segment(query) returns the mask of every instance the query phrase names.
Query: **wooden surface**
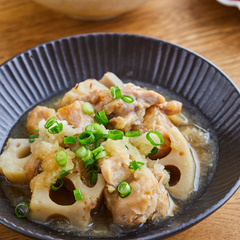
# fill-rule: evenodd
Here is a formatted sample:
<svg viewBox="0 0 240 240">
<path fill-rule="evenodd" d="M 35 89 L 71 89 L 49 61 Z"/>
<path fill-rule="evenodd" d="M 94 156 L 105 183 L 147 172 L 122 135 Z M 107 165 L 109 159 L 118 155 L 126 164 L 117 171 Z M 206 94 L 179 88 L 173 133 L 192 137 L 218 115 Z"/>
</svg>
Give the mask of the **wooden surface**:
<svg viewBox="0 0 240 240">
<path fill-rule="evenodd" d="M 240 87 L 240 11 L 236 8 L 222 6 L 214 0 L 152 0 L 144 4 L 135 10 L 121 16 L 115 19 L 98 22 L 86 22 L 71 19 L 64 15 L 53 11 L 36 4 L 30 0 L 0 0 L 0 64 L 17 54 L 27 49 L 47 41 L 71 35 L 95 32 L 119 32 L 139 34 L 159 38 L 181 45 L 194 51 L 205 57 L 216 65 L 221 69 Z M 238 190 L 230 200 L 218 210 L 206 219 L 191 228 L 166 239 L 171 240 L 181 240 L 192 239 L 196 240 L 209 239 L 220 240 L 225 239 L 234 240 L 240 239 L 240 190 Z M 12 231 L 3 226 L 0 226 L 0 239 L 18 239 L 25 240 L 30 239 Z"/>
</svg>

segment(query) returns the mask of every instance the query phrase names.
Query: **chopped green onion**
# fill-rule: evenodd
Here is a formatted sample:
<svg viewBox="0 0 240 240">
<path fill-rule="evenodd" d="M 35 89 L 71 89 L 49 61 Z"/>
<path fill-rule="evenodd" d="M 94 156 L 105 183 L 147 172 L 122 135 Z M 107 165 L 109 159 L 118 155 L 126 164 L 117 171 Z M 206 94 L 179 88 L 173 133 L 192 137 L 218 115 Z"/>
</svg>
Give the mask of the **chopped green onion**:
<svg viewBox="0 0 240 240">
<path fill-rule="evenodd" d="M 91 152 L 96 156 L 99 152 L 100 152 L 104 150 L 104 147 L 102 146 L 100 146 L 98 147 Z"/>
<path fill-rule="evenodd" d="M 81 146 L 75 151 L 75 155 L 80 158 L 83 158 L 87 156 L 88 154 L 87 148 L 83 146 Z"/>
<path fill-rule="evenodd" d="M 158 152 L 158 148 L 157 147 L 153 147 L 151 151 L 147 156 L 148 157 L 153 155 L 157 153 Z"/>
<path fill-rule="evenodd" d="M 170 176 L 171 174 L 171 172 L 167 169 L 165 169 Z"/>
<path fill-rule="evenodd" d="M 60 133 L 63 129 L 63 124 L 61 123 L 56 122 L 57 125 L 54 126 L 50 128 L 48 128 L 48 132 L 51 134 L 56 134 Z"/>
<path fill-rule="evenodd" d="M 75 144 L 76 142 L 76 137 L 74 136 L 64 136 L 64 144 Z"/>
<path fill-rule="evenodd" d="M 121 198 L 124 198 L 130 195 L 132 191 L 132 187 L 126 182 L 124 181 L 120 183 L 117 188 L 119 195 Z"/>
<path fill-rule="evenodd" d="M 67 163 L 67 156 L 65 152 L 64 151 L 60 151 L 58 152 L 57 153 L 55 159 L 59 166 L 65 166 Z"/>
<path fill-rule="evenodd" d="M 44 129 L 49 129 L 56 121 L 55 117 L 53 116 L 54 117 L 50 117 L 47 121 L 44 126 L 46 128 Z"/>
<path fill-rule="evenodd" d="M 160 145 L 164 142 L 163 138 L 159 132 L 157 131 L 153 131 L 155 130 L 148 132 L 146 136 L 146 137 L 152 145 L 156 146 Z M 158 143 L 155 142 L 150 136 L 150 134 L 154 134 L 158 137 L 160 142 Z"/>
<path fill-rule="evenodd" d="M 95 157 L 96 160 L 103 158 L 107 156 L 107 152 L 106 151 L 102 151 L 98 153 Z"/>
<path fill-rule="evenodd" d="M 83 168 L 86 168 L 90 165 L 94 163 L 96 160 L 97 159 L 91 158 L 89 159 L 88 160 L 84 162 L 83 166 L 85 167 Z"/>
<path fill-rule="evenodd" d="M 135 137 L 140 136 L 140 130 L 136 130 L 138 131 L 129 131 L 125 132 L 125 136 L 128 137 Z"/>
<path fill-rule="evenodd" d="M 128 95 L 123 95 L 121 98 L 124 102 L 129 103 L 130 103 L 134 102 L 134 98 Z"/>
<path fill-rule="evenodd" d="M 138 165 L 144 165 L 144 163 L 142 162 L 136 162 L 135 160 L 131 162 L 129 168 L 130 169 L 135 170 L 140 169 L 140 166 Z"/>
<path fill-rule="evenodd" d="M 84 131 L 86 132 L 82 132 L 78 137 L 78 141 L 79 139 L 80 144 L 86 145 L 91 143 L 93 142 L 95 138 L 93 133 L 88 131 Z"/>
<path fill-rule="evenodd" d="M 125 147 L 129 150 L 128 146 L 126 144 Z"/>
<path fill-rule="evenodd" d="M 29 142 L 30 143 L 31 143 L 35 141 L 35 138 L 38 138 L 39 134 L 32 134 L 32 133 L 37 132 L 37 133 L 40 131 L 38 130 L 33 130 L 28 134 Z"/>
<path fill-rule="evenodd" d="M 89 124 L 91 125 L 86 126 L 85 131 L 91 132 L 95 135 L 96 134 L 102 134 L 103 132 L 103 130 L 101 126 L 97 123 L 92 123 L 94 124 Z"/>
<path fill-rule="evenodd" d="M 82 193 L 80 189 L 76 189 L 73 191 L 74 195 L 76 201 L 84 199 L 83 198 L 83 197 Z"/>
<path fill-rule="evenodd" d="M 102 111 L 97 112 L 94 118 L 96 122 L 100 123 L 98 124 L 103 124 L 105 127 L 109 121 L 106 115 L 104 110 L 100 110 Z"/>
<path fill-rule="evenodd" d="M 58 178 L 57 181 L 53 182 L 51 185 L 51 189 L 55 191 L 62 187 L 63 185 L 63 180 L 60 178 Z M 57 183 L 59 183 L 56 187 L 55 184 Z"/>
<path fill-rule="evenodd" d="M 108 134 L 108 138 L 112 139 L 113 140 L 119 140 L 123 139 L 123 137 L 124 133 L 122 131 L 118 130 L 109 130 Z"/>
<path fill-rule="evenodd" d="M 68 170 L 63 169 L 60 171 L 60 175 L 59 178 L 63 178 L 69 174 L 71 172 Z"/>
<path fill-rule="evenodd" d="M 88 102 L 84 102 L 83 106 L 82 104 L 82 109 L 86 114 L 91 115 L 93 112 L 94 114 L 94 109 L 92 105 Z"/>
<path fill-rule="evenodd" d="M 86 114 L 90 115 L 94 113 L 94 109 L 91 103 L 87 102 L 86 102 L 82 105 L 82 109 Z"/>
<path fill-rule="evenodd" d="M 104 138 L 107 139 L 108 138 L 108 134 L 96 134 L 98 133 L 94 134 L 95 138 L 98 139 Z"/>
<path fill-rule="evenodd" d="M 25 203 L 26 202 L 22 202 L 18 204 L 15 208 L 15 213 L 17 217 L 22 218 L 23 218 L 29 215 L 30 211 L 29 204 Z"/>
<path fill-rule="evenodd" d="M 111 86 L 110 89 L 111 94 L 114 99 L 118 98 L 122 98 L 120 97 L 122 96 L 120 88 L 117 86 Z"/>
<path fill-rule="evenodd" d="M 93 157 L 93 154 L 90 149 L 87 149 L 87 153 L 86 157 L 84 157 L 81 159 L 85 162 Z"/>
<path fill-rule="evenodd" d="M 90 183 L 93 185 L 95 185 L 97 181 L 98 177 L 97 171 L 93 170 L 91 172 L 92 175 L 91 176 Z"/>
</svg>

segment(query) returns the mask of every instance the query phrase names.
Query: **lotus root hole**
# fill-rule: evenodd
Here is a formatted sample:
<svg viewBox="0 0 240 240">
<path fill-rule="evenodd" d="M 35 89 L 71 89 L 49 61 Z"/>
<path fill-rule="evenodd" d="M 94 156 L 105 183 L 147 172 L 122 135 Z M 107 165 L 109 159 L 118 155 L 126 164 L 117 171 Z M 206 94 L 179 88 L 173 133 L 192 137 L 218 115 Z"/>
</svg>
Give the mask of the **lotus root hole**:
<svg viewBox="0 0 240 240">
<path fill-rule="evenodd" d="M 72 205 L 76 202 L 73 191 L 75 190 L 75 187 L 71 180 L 67 178 L 63 178 L 63 186 L 56 190 L 54 190 L 50 188 L 49 195 L 50 199 L 55 203 L 59 205 L 67 206 Z M 53 185 L 56 187 L 58 187 L 60 182 L 58 181 Z"/>
<path fill-rule="evenodd" d="M 25 146 L 27 147 L 20 148 L 17 152 L 17 158 L 19 158 L 19 159 L 28 157 L 31 153 L 30 148 L 30 146 Z"/>
<path fill-rule="evenodd" d="M 165 168 L 167 170 L 170 172 L 170 179 L 169 184 L 170 188 L 171 186 L 175 186 L 179 181 L 181 176 L 181 172 L 180 171 L 176 166 L 172 165 L 166 165 Z"/>
</svg>

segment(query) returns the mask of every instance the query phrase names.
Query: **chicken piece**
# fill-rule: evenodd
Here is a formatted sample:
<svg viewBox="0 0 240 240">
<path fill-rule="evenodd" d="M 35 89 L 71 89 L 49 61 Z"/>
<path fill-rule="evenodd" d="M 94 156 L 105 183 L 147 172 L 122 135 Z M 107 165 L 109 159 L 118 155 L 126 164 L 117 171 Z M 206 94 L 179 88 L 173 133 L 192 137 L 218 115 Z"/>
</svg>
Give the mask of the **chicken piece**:
<svg viewBox="0 0 240 240">
<path fill-rule="evenodd" d="M 168 118 L 161 110 L 159 105 L 154 105 L 147 109 L 142 122 L 141 125 L 137 125 L 133 126 L 132 130 L 140 130 L 141 134 L 154 130 L 159 131 L 162 136 L 164 140 L 164 143 L 160 145 L 158 152 L 150 157 L 152 159 L 156 159 L 164 157 L 171 151 L 170 143 L 170 139 L 168 133 L 171 128 L 173 125 L 171 121 Z"/>
<path fill-rule="evenodd" d="M 29 162 L 27 164 L 25 168 L 25 173 L 27 177 L 27 178 L 30 182 L 39 172 L 39 168 L 41 164 L 42 160 L 38 158 L 31 158 Z"/>
<path fill-rule="evenodd" d="M 72 225 L 77 227 L 81 229 L 85 229 L 91 222 L 91 215 L 90 213 L 93 208 L 95 208 L 101 198 L 105 183 L 104 179 L 101 174 L 98 174 L 98 180 L 95 186 L 90 188 L 85 185 L 80 179 L 80 175 L 78 174 L 71 173 L 63 179 L 64 183 L 63 187 L 56 191 L 51 190 L 49 186 L 41 189 L 37 188 L 32 189 L 33 192 L 30 204 L 30 218 L 35 221 L 44 222 L 48 222 L 57 215 L 65 219 Z M 74 199 L 73 190 L 80 189 L 83 197 L 83 199 L 77 201 Z M 63 192 L 64 188 L 66 190 Z"/>
<path fill-rule="evenodd" d="M 60 108 L 57 112 L 56 117 L 60 120 L 65 120 L 69 123 L 68 124 L 72 125 L 77 128 L 81 128 L 83 132 L 85 128 L 88 125 L 93 123 L 94 121 L 92 117 L 84 112 L 83 113 L 82 106 L 85 103 L 80 101 L 76 101 L 71 104 L 67 106 Z"/>
<path fill-rule="evenodd" d="M 38 130 L 38 125 L 39 123 L 42 119 L 47 120 L 51 117 L 56 115 L 56 111 L 52 108 L 50 108 L 43 106 L 37 106 L 28 114 L 26 126 L 28 132 L 30 132 L 34 130 Z"/>
<path fill-rule="evenodd" d="M 102 161 L 101 166 L 101 172 L 104 178 L 108 184 L 113 186 L 116 187 L 124 180 L 130 177 L 131 173 L 131 171 L 125 161 L 119 156 L 113 156 L 115 157 L 106 158 Z"/>
<path fill-rule="evenodd" d="M 116 191 L 109 193 L 107 187 L 104 191 L 105 197 L 105 201 L 107 208 L 111 211 L 113 216 L 114 222 L 120 225 L 127 227 L 133 227 L 139 224 L 147 221 L 151 216 L 155 210 L 157 206 L 157 188 L 158 182 L 157 180 L 149 169 L 145 167 L 140 168 L 142 169 L 134 171 L 134 179 L 129 181 L 130 186 L 132 187 L 132 191 L 130 195 L 125 198 L 121 198 Z"/>
<path fill-rule="evenodd" d="M 32 157 L 32 154 L 30 150 L 30 144 L 28 139 L 14 139 L 10 138 L 7 143 L 7 145 L 4 151 L 0 157 L 0 172 L 4 175 L 5 175 L 8 180 L 13 183 L 24 183 L 28 182 L 28 179 L 25 172 L 25 167 Z"/>
<path fill-rule="evenodd" d="M 165 98 L 160 94 L 151 90 L 147 90 L 131 83 L 127 83 L 126 85 L 125 83 L 121 89 L 122 95 L 127 95 L 132 96 L 135 100 L 136 101 L 143 104 L 146 109 L 152 105 L 165 103 Z"/>
<path fill-rule="evenodd" d="M 174 100 L 172 101 L 166 102 L 161 105 L 161 109 L 163 113 L 164 113 L 168 116 L 174 115 L 180 113 L 182 109 L 182 103 L 178 101 Z"/>
<path fill-rule="evenodd" d="M 88 79 L 75 85 L 71 90 L 67 92 L 61 100 L 60 103 L 60 107 L 66 106 L 72 103 L 77 100 L 81 99 L 81 97 L 86 97 L 90 92 L 98 89 L 107 90 L 108 88 L 96 80 L 94 79 Z"/>
<path fill-rule="evenodd" d="M 122 87 L 123 83 L 114 73 L 108 72 L 106 73 L 105 73 L 103 77 L 101 77 L 103 78 L 99 80 L 99 82 L 109 88 L 112 86 L 115 86 Z"/>
</svg>

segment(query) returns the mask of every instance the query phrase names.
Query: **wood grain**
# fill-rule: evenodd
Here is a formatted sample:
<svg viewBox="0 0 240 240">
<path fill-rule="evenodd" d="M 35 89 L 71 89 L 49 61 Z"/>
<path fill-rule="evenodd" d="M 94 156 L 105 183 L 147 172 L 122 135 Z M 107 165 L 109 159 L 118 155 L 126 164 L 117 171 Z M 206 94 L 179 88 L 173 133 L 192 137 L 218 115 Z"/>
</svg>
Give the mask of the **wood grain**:
<svg viewBox="0 0 240 240">
<path fill-rule="evenodd" d="M 163 39 L 190 49 L 208 59 L 221 69 L 240 87 L 240 11 L 236 8 L 223 6 L 213 0 L 152 0 L 139 7 L 135 10 L 111 20 L 96 22 L 88 22 L 76 20 L 38 5 L 30 0 L 0 0 L 0 64 L 1 64 L 15 55 L 27 49 L 47 41 L 71 35 L 81 34 L 93 32 L 118 32 L 139 34 Z M 206 239 L 235 240 L 240 239 L 240 190 L 238 190 L 228 202 L 213 214 L 193 227 L 173 236 L 166 238 L 169 240 L 183 240 L 190 239 L 199 240 Z M 1 234 L 0 239 L 18 239 L 25 240 L 30 239 L 0 225 Z"/>
</svg>

